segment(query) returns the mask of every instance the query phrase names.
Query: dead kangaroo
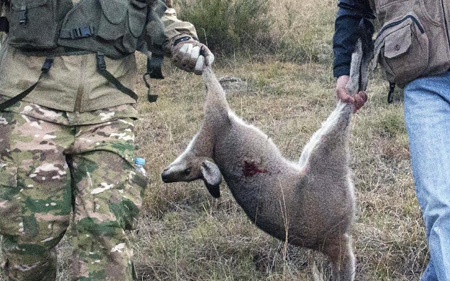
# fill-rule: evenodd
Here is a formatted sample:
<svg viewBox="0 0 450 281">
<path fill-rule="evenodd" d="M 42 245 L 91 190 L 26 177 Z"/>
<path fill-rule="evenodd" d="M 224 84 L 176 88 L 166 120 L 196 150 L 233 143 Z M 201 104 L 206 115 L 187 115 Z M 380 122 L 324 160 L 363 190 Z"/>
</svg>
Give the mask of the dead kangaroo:
<svg viewBox="0 0 450 281">
<path fill-rule="evenodd" d="M 295 163 L 284 158 L 268 136 L 255 127 L 245 123 L 231 111 L 226 100 L 226 95 L 211 69 L 204 70 L 203 76 L 207 91 L 204 113 L 204 121 L 201 128 L 183 153 L 163 171 L 162 178 L 164 182 L 192 181 L 202 179 L 211 195 L 216 198 L 220 196 L 219 186 L 223 177 L 237 202 L 244 210 L 252 222 L 269 234 L 283 241 L 287 240 L 291 244 L 316 250 L 328 256 L 333 266 L 333 280 L 349 281 L 354 279 L 355 271 L 355 259 L 352 249 L 349 227 L 354 217 L 355 209 L 355 202 L 349 162 L 349 148 L 348 144 L 349 124 L 354 106 L 339 102 L 334 110 L 323 125 L 313 136 L 302 152 L 299 163 Z M 366 47 L 359 39 L 352 57 L 351 80 L 347 86 L 348 92 L 353 94 L 366 88 L 368 79 L 368 66 L 371 55 L 371 47 Z"/>
</svg>

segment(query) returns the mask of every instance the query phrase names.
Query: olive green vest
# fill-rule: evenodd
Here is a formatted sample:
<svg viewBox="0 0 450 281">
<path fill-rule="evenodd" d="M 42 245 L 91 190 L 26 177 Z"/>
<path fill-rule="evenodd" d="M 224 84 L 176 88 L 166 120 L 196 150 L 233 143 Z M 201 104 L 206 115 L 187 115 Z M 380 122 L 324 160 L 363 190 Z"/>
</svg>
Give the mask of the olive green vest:
<svg viewBox="0 0 450 281">
<path fill-rule="evenodd" d="M 382 26 L 376 38 L 375 45 L 375 54 L 374 67 L 378 61 L 386 73 L 388 80 L 402 87 L 407 83 L 417 78 L 442 73 L 450 69 L 450 38 L 449 34 L 450 18 L 450 0 L 370 0 L 372 8 L 376 13 L 378 20 Z"/>
<path fill-rule="evenodd" d="M 164 28 L 159 19 L 165 8 L 164 4 L 157 0 L 82 0 L 74 5 L 71 0 L 8 0 L 6 14 L 9 24 L 8 43 L 12 46 L 35 55 L 45 55 L 63 52 L 100 52 L 111 58 L 121 58 L 132 53 L 137 49 L 142 47 L 146 33 L 146 27 L 149 21 L 160 21 L 154 27 L 152 36 L 156 38 L 164 38 Z M 162 42 L 152 42 L 158 45 L 162 46 Z"/>
</svg>

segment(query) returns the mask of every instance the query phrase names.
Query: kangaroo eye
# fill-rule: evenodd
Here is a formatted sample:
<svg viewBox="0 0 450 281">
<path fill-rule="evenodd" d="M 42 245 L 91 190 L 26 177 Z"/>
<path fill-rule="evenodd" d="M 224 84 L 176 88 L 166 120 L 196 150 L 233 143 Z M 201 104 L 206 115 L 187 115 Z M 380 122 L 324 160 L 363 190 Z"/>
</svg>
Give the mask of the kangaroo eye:
<svg viewBox="0 0 450 281">
<path fill-rule="evenodd" d="M 191 169 L 189 168 L 185 170 L 184 173 L 185 175 L 189 175 L 191 173 Z"/>
</svg>

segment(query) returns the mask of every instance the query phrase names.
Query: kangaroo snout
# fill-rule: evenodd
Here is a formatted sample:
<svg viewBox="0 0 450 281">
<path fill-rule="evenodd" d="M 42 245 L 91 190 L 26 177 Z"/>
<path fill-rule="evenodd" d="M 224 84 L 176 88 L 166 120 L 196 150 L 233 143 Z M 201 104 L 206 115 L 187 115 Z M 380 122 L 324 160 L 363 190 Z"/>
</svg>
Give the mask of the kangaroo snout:
<svg viewBox="0 0 450 281">
<path fill-rule="evenodd" d="M 165 168 L 161 174 L 161 178 L 164 183 L 168 183 L 172 182 L 170 180 L 170 176 L 168 172 L 168 168 L 166 168 L 166 170 Z"/>
</svg>

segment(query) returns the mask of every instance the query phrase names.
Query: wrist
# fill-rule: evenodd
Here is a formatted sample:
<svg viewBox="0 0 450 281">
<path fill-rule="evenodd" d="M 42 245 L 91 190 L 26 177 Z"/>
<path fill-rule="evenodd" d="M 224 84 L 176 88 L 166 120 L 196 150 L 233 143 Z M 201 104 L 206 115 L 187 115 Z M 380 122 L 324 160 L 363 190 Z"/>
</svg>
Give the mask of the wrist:
<svg viewBox="0 0 450 281">
<path fill-rule="evenodd" d="M 192 37 L 188 36 L 184 36 L 180 37 L 178 39 L 174 40 L 173 44 L 173 48 L 174 47 L 180 43 L 186 41 L 191 40 Z"/>
<path fill-rule="evenodd" d="M 336 87 L 339 88 L 345 88 L 345 87 L 347 84 L 350 78 L 350 76 L 348 75 L 342 75 L 338 77 L 336 81 Z"/>
<path fill-rule="evenodd" d="M 182 42 L 191 40 L 198 41 L 197 39 L 193 37 L 188 35 L 184 35 L 179 37 L 174 40 L 172 46 L 174 47 Z"/>
</svg>

